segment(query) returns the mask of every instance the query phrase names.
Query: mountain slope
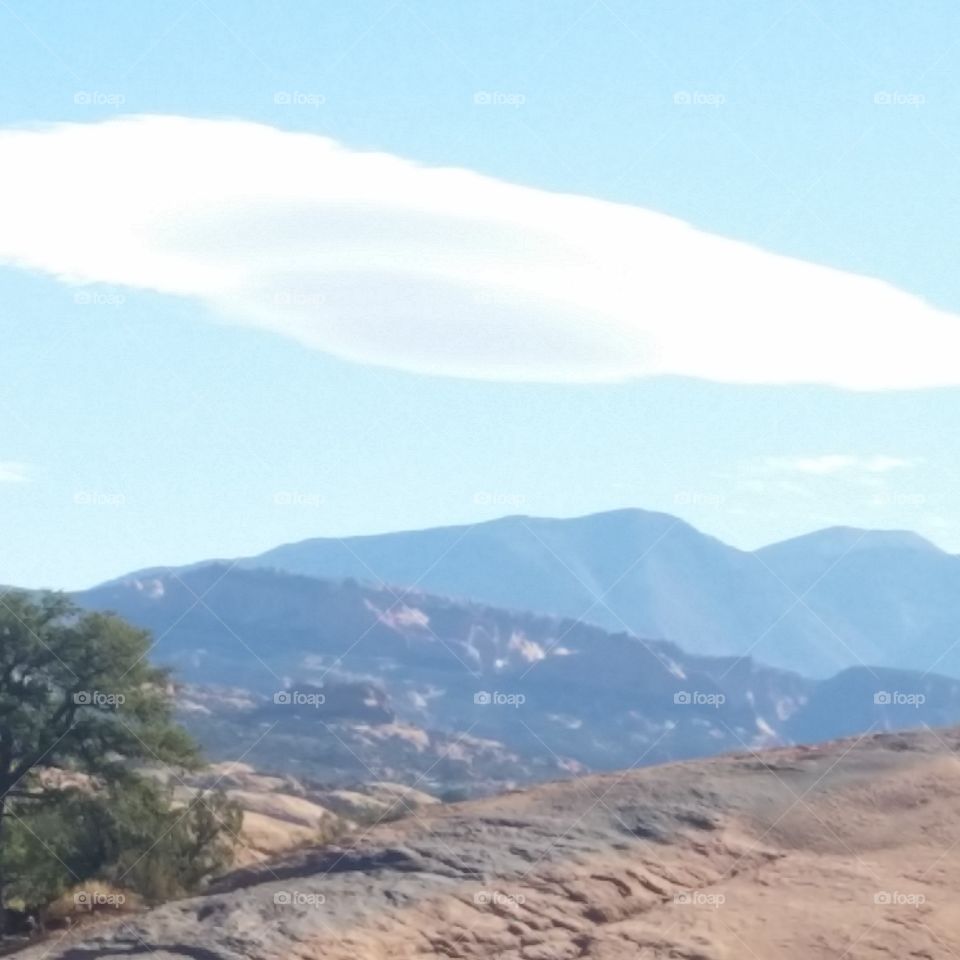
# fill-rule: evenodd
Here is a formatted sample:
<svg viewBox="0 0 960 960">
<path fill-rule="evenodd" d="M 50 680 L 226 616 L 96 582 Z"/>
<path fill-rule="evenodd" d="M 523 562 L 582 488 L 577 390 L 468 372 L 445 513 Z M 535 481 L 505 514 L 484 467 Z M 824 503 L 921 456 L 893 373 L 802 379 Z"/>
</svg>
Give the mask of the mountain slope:
<svg viewBox="0 0 960 960">
<path fill-rule="evenodd" d="M 79 931 L 26 950 L 24 960 L 125 957 L 171 960 L 287 960 L 410 960 L 433 957 L 517 960 L 728 960 L 743 957 L 813 960 L 950 957 L 960 952 L 960 861 L 948 853 L 960 843 L 960 735 L 954 730 L 936 734 L 886 735 L 810 748 L 736 756 L 594 777 L 466 804 L 427 808 L 415 817 L 376 827 L 348 844 L 313 848 L 227 875 L 205 896 L 173 903 L 95 930 Z"/>
<path fill-rule="evenodd" d="M 315 539 L 282 546 L 239 563 L 322 577 L 351 577 L 371 583 L 382 582 L 496 605 L 583 619 L 612 630 L 672 641 L 700 655 L 750 655 L 771 664 L 822 678 L 846 667 L 868 664 L 960 675 L 960 558 L 947 554 L 915 535 L 834 528 L 751 552 L 735 549 L 666 514 L 623 510 L 566 520 L 511 516 L 478 525 L 339 539 Z"/>
<path fill-rule="evenodd" d="M 422 783 L 434 791 L 484 792 L 584 771 L 610 769 L 796 741 L 810 742 L 872 730 L 960 722 L 960 683 L 938 676 L 863 667 L 819 683 L 751 659 L 694 655 L 674 644 L 611 632 L 583 622 L 495 608 L 412 591 L 401 594 L 359 584 L 215 564 L 174 573 L 116 582 L 78 596 L 86 607 L 115 610 L 155 634 L 154 660 L 174 666 L 189 686 L 181 691 L 183 719 L 217 760 L 241 756 L 261 769 L 347 782 L 372 778 Z"/>
<path fill-rule="evenodd" d="M 922 726 L 946 726 L 960 721 L 960 681 L 938 675 L 868 667 L 849 668 L 818 684 L 807 702 L 782 727 L 785 738 L 793 742 L 810 743 L 872 731 L 899 730 Z"/>
<path fill-rule="evenodd" d="M 325 734 L 329 724 L 402 725 L 495 741 L 532 760 L 531 779 L 581 768 L 608 769 L 776 742 L 781 721 L 795 712 L 811 691 L 809 680 L 744 659 L 690 656 L 676 645 L 603 630 L 582 622 L 510 611 L 413 592 L 401 595 L 349 581 L 339 583 L 275 572 L 214 564 L 178 573 L 112 583 L 77 596 L 85 607 L 113 610 L 155 633 L 154 660 L 175 666 L 181 678 L 193 684 L 231 686 L 250 691 L 251 709 L 219 709 L 215 697 L 200 698 L 187 719 L 208 745 L 227 747 L 231 730 L 281 723 L 259 749 L 248 736 L 239 740 L 253 751 L 247 759 L 266 770 L 281 735 L 290 734 L 305 740 Z M 324 704 L 298 708 L 296 703 L 274 703 L 289 690 L 307 703 L 322 694 Z M 350 734 L 340 733 L 354 752 L 360 749 Z M 378 777 L 396 778 L 398 771 L 378 770 Z"/>
<path fill-rule="evenodd" d="M 960 630 L 960 557 L 946 553 L 913 533 L 835 528 L 756 550 L 756 556 L 793 590 L 834 633 L 837 648 L 849 647 L 848 666 L 858 666 L 865 663 L 960 675 L 960 645 L 956 643 Z"/>
</svg>

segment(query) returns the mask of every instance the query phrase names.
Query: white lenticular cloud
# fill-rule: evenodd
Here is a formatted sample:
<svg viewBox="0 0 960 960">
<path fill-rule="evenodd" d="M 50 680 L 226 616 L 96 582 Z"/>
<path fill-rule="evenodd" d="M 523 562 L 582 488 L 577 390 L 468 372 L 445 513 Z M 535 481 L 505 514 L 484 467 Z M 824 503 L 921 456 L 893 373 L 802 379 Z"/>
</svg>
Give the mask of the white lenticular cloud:
<svg viewBox="0 0 960 960">
<path fill-rule="evenodd" d="M 513 185 L 466 170 L 428 167 L 385 154 L 354 151 L 317 135 L 284 132 L 254 123 L 153 116 L 0 131 L 0 262 L 50 274 L 69 284 L 110 284 L 196 299 L 222 322 L 262 328 L 345 359 L 417 372 L 486 379 L 589 382 L 674 374 L 739 383 L 820 383 L 855 389 L 920 388 L 960 384 L 960 319 L 882 282 L 783 257 L 697 230 L 682 221 L 630 206 Z"/>
</svg>

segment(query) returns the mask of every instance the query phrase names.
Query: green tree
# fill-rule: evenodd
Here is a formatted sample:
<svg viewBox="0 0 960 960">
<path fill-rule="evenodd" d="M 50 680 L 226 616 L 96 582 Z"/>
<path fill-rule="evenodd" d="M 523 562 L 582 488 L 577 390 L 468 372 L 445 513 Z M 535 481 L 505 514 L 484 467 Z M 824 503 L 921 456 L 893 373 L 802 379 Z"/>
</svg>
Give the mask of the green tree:
<svg viewBox="0 0 960 960">
<path fill-rule="evenodd" d="M 150 903 L 188 894 L 198 888 L 204 879 L 227 868 L 232 861 L 235 840 L 242 823 L 242 812 L 221 793 L 198 793 L 183 803 L 176 802 L 171 788 L 148 777 L 132 776 L 99 791 L 76 789 L 62 791 L 53 801 L 11 821 L 8 832 L 8 877 L 10 901 L 35 911 L 91 879 L 135 894 Z"/>
<path fill-rule="evenodd" d="M 242 824 L 242 811 L 220 792 L 197 793 L 181 804 L 174 802 L 173 791 L 144 781 L 137 789 L 124 788 L 109 806 L 104 831 L 111 839 L 113 848 L 99 874 L 114 885 L 128 887 L 147 900 L 155 902 L 184 895 L 195 890 L 205 879 L 229 866 Z"/>
<path fill-rule="evenodd" d="M 198 760 L 197 747 L 183 729 L 174 723 L 169 673 L 148 663 L 151 636 L 111 614 L 84 612 L 62 595 L 13 592 L 0 598 L 0 902 L 2 912 L 8 881 L 7 820 L 29 816 L 30 809 L 63 802 L 62 789 L 39 774 L 52 768 L 85 774 L 107 786 L 129 783 L 132 765 L 154 762 L 192 767 Z"/>
</svg>

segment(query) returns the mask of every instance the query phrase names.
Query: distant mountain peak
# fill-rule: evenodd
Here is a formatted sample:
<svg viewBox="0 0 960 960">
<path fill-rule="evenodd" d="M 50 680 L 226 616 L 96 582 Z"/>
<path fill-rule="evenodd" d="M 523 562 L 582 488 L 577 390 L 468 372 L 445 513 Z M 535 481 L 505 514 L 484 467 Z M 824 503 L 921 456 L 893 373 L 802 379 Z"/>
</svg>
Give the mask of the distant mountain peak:
<svg viewBox="0 0 960 960">
<path fill-rule="evenodd" d="M 823 552 L 851 552 L 857 550 L 881 549 L 886 550 L 918 550 L 946 554 L 941 548 L 915 532 L 901 529 L 874 529 L 845 526 L 832 526 L 772 544 L 757 551 L 761 554 L 766 551 L 782 551 L 793 545 L 809 549 L 817 549 Z"/>
</svg>

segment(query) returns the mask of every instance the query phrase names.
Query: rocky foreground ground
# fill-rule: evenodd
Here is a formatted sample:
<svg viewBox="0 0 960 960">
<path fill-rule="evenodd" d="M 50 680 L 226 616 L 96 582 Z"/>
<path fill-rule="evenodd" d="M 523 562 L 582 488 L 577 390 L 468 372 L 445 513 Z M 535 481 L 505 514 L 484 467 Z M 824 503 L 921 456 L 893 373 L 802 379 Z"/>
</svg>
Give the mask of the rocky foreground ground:
<svg viewBox="0 0 960 960">
<path fill-rule="evenodd" d="M 338 845 L 313 847 L 236 870 L 205 895 L 49 939 L 19 954 L 36 960 L 150 957 L 154 960 L 314 960 L 401 960 L 431 957 L 521 960 L 653 960 L 908 958 L 936 960 L 960 953 L 960 731 L 873 735 L 811 748 L 794 748 L 582 778 L 470 803 L 425 807 L 404 820 L 381 824 Z"/>
</svg>

